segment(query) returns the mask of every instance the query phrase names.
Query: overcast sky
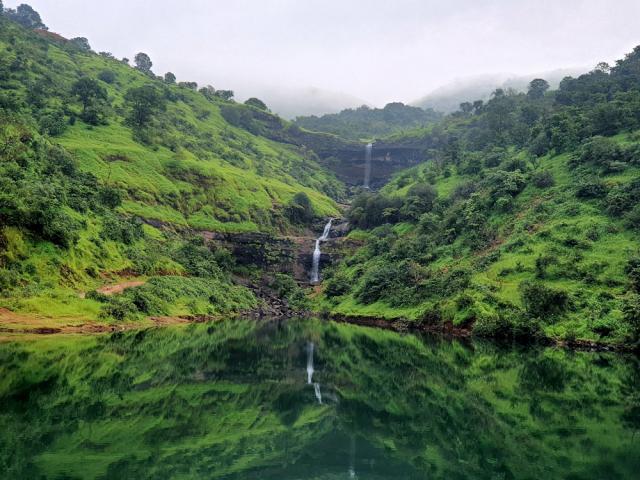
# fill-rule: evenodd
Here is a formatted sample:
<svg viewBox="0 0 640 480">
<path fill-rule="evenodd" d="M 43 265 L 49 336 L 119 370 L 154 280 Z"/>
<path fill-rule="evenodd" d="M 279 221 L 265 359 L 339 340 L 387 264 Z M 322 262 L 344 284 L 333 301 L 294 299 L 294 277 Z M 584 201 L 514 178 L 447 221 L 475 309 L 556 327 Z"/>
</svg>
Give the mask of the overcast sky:
<svg viewBox="0 0 640 480">
<path fill-rule="evenodd" d="M 506 73 L 523 74 L 577 66 L 593 66 L 600 60 L 613 61 L 640 43 L 640 0 L 224 0 L 25 0 L 39 12 L 50 29 L 67 37 L 85 36 L 96 51 L 109 51 L 118 57 L 133 57 L 138 50 L 149 53 L 157 74 L 172 70 L 180 80 L 192 80 L 222 88 L 233 89 L 242 97 L 264 91 L 265 87 L 315 87 L 357 96 L 378 105 L 394 100 L 411 101 L 457 78 L 487 73 Z M 6 8 L 23 2 L 5 0 Z"/>
</svg>

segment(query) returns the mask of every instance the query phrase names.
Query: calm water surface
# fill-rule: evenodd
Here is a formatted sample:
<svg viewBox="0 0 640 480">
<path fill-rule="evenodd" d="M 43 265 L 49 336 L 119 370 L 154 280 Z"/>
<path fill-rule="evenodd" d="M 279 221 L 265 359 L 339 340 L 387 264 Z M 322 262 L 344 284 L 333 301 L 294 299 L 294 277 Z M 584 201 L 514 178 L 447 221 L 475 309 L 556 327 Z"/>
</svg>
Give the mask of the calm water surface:
<svg viewBox="0 0 640 480">
<path fill-rule="evenodd" d="M 569 352 L 555 349 L 506 347 L 484 342 L 460 343 L 311 320 L 260 323 L 237 320 L 205 325 L 192 325 L 92 337 L 55 337 L 0 343 L 0 479 L 418 479 L 625 479 L 640 478 L 640 374 L 638 358 L 614 354 Z"/>
</svg>

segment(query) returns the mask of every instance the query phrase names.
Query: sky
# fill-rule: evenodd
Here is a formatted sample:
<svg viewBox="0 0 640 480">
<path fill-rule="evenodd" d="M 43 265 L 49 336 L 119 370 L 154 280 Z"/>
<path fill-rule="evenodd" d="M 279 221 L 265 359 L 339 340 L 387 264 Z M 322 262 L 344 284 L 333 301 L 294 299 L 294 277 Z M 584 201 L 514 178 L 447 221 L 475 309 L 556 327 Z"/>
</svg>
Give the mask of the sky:
<svg viewBox="0 0 640 480">
<path fill-rule="evenodd" d="M 594 66 L 599 60 L 612 62 L 640 43 L 640 0 L 634 0 L 207 0 L 26 0 L 42 17 L 51 30 L 69 38 L 79 36 L 87 37 L 94 51 L 111 51 L 115 56 L 132 58 L 139 50 L 150 54 L 157 75 L 172 70 L 178 78 L 235 91 L 241 99 L 274 89 L 285 91 L 311 87 L 351 95 L 380 106 L 390 101 L 411 101 L 457 79 L 490 73 L 526 74 L 570 67 Z M 4 0 L 5 7 L 14 7 L 23 1 Z"/>
</svg>

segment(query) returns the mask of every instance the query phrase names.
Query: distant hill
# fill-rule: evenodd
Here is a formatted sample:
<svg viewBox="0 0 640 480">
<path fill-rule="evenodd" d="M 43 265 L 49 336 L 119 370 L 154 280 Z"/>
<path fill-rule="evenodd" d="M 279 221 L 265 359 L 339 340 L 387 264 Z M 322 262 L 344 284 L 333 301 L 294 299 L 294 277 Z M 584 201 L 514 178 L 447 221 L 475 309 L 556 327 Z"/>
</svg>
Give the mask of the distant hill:
<svg viewBox="0 0 640 480">
<path fill-rule="evenodd" d="M 440 119 L 441 115 L 430 109 L 423 109 L 397 102 L 388 104 L 383 108 L 370 108 L 365 105 L 355 109 L 347 109 L 335 114 L 327 114 L 319 117 L 315 116 L 297 117 L 294 123 L 303 128 L 314 131 L 332 133 L 351 140 L 368 139 L 392 134 L 403 130 L 422 127 Z"/>
<path fill-rule="evenodd" d="M 569 68 L 518 76 L 510 74 L 490 74 L 464 78 L 440 87 L 423 97 L 410 103 L 411 105 L 423 108 L 431 108 L 442 113 L 450 113 L 458 110 L 460 103 L 467 101 L 481 100 L 485 101 L 489 99 L 492 92 L 498 88 L 507 89 L 511 88 L 517 91 L 525 91 L 529 82 L 535 78 L 542 78 L 548 81 L 552 89 L 557 88 L 561 80 L 567 76 L 578 76 L 589 69 L 585 68 Z"/>
<path fill-rule="evenodd" d="M 370 102 L 354 96 L 339 92 L 335 92 L 314 87 L 296 88 L 265 87 L 252 90 L 252 94 L 257 96 L 267 103 L 271 111 L 287 119 L 292 119 L 299 116 L 320 115 L 339 112 L 343 109 L 357 107 L 370 104 Z"/>
</svg>

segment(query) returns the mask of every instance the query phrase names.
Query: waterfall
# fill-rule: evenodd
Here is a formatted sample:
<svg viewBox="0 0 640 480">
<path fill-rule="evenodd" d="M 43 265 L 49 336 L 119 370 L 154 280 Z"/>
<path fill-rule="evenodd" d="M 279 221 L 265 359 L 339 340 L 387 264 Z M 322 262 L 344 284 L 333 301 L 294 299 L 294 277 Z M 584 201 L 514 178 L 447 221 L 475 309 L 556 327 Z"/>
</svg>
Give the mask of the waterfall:
<svg viewBox="0 0 640 480">
<path fill-rule="evenodd" d="M 320 243 L 327 240 L 330 232 L 333 219 L 329 219 L 328 223 L 325 226 L 322 235 L 316 239 L 314 253 L 313 251 L 312 267 L 310 277 L 310 281 L 313 285 L 319 282 L 319 266 L 321 255 Z"/>
<path fill-rule="evenodd" d="M 322 404 L 322 397 L 319 383 L 313 382 L 314 366 L 313 360 L 314 348 L 314 342 L 309 342 L 307 346 L 307 384 L 313 385 L 314 389 L 314 393 L 317 400 L 319 404 Z"/>
<path fill-rule="evenodd" d="M 372 149 L 373 145 L 372 143 L 368 143 L 365 148 L 365 161 L 364 184 L 364 188 L 369 189 L 370 187 L 371 166 L 372 156 Z"/>
</svg>

